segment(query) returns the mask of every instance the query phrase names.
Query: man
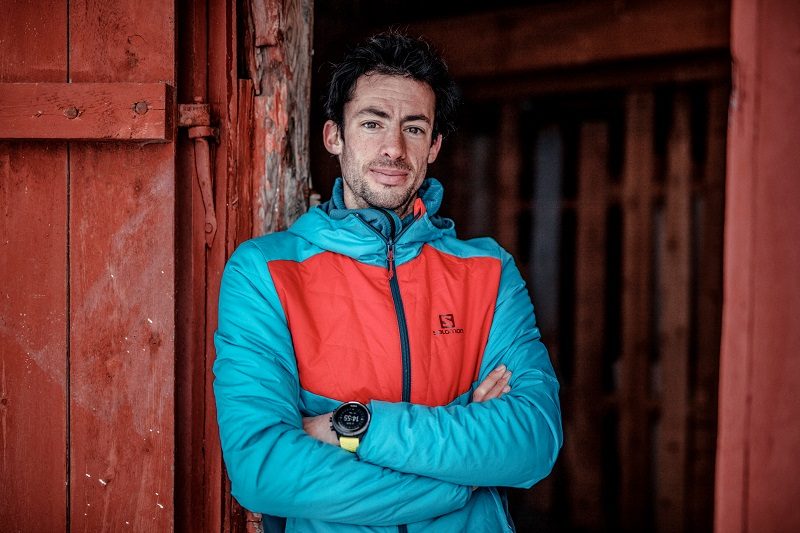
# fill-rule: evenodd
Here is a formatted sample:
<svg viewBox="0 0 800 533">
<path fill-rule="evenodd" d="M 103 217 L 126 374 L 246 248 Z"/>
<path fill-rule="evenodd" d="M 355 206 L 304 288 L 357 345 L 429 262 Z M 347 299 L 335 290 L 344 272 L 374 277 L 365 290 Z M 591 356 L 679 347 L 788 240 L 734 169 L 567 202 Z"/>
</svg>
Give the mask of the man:
<svg viewBox="0 0 800 533">
<path fill-rule="evenodd" d="M 424 41 L 386 32 L 353 50 L 335 70 L 329 87 L 323 136 L 326 148 L 339 159 L 343 177 L 335 183 L 332 200 L 304 214 L 289 230 L 248 241 L 235 252 L 226 268 L 221 287 L 215 387 L 223 452 L 235 496 L 246 509 L 286 518 L 286 531 L 512 531 L 501 487 L 529 487 L 550 472 L 562 442 L 557 381 L 535 324 L 531 301 L 512 258 L 491 239 L 458 240 L 451 221 L 435 215 L 444 194 L 440 183 L 425 177 L 451 127 L 457 93 L 443 62 Z"/>
</svg>

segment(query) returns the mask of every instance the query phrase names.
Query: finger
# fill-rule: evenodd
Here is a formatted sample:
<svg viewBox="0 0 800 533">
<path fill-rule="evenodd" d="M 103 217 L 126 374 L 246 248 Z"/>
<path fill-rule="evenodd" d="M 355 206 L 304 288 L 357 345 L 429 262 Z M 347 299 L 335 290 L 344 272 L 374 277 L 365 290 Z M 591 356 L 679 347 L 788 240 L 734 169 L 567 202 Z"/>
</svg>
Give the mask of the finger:
<svg viewBox="0 0 800 533">
<path fill-rule="evenodd" d="M 491 399 L 498 398 L 504 393 L 507 392 L 506 389 L 510 380 L 511 375 L 511 371 L 506 371 L 503 375 L 487 393 L 484 397 L 484 401 Z"/>
<path fill-rule="evenodd" d="M 510 371 L 505 371 L 484 394 L 482 394 L 479 401 L 487 401 L 494 398 L 500 397 L 504 393 L 505 389 L 508 385 L 509 380 L 511 375 Z"/>
<path fill-rule="evenodd" d="M 489 374 L 473 392 L 473 401 L 483 401 L 485 396 L 495 385 L 498 380 L 502 378 L 506 369 L 505 365 L 500 365 Z"/>
</svg>

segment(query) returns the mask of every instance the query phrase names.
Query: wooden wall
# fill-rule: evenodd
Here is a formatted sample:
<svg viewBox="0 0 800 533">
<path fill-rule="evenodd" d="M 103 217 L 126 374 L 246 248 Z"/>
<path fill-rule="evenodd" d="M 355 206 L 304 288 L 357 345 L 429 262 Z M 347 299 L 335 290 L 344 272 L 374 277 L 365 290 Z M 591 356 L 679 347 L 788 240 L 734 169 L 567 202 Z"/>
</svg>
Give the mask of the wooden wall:
<svg viewBox="0 0 800 533">
<path fill-rule="evenodd" d="M 727 210 L 726 214 L 724 316 L 720 392 L 720 435 L 717 459 L 716 528 L 717 532 L 800 531 L 800 453 L 800 404 L 796 394 L 800 371 L 800 218 L 797 207 L 800 196 L 800 162 L 798 114 L 800 95 L 796 88 L 800 82 L 800 26 L 800 3 L 780 0 L 733 1 L 732 46 L 735 67 L 728 149 Z"/>
<path fill-rule="evenodd" d="M 432 173 L 446 182 L 445 213 L 455 218 L 462 236 L 493 234 L 516 258 L 527 278 L 545 340 L 561 380 L 566 442 L 554 474 L 529 492 L 512 494 L 512 512 L 521 530 L 560 531 L 705 531 L 712 529 L 722 274 L 722 231 L 729 76 L 726 2 L 641 3 L 610 8 L 603 2 L 522 8 L 414 25 L 414 29 L 441 46 L 467 98 L 461 130 L 446 145 Z"/>
<path fill-rule="evenodd" d="M 92 1 L 7 2 L 2 2 L 3 21 L 0 28 L 0 83 L 29 82 L 15 89 L 40 107 L 6 108 L 0 130 L 0 141 L 0 241 L 4 246 L 0 267 L 2 324 L 0 328 L 0 422 L 3 455 L 0 465 L 0 524 L 21 531 L 136 529 L 142 531 L 169 531 L 173 523 L 175 261 L 174 257 L 175 147 L 168 142 L 121 141 L 100 126 L 109 115 L 126 121 L 126 137 L 136 137 L 137 121 L 151 122 L 154 100 L 133 98 L 119 111 L 96 83 L 103 83 L 109 94 L 125 94 L 131 83 L 155 83 L 169 95 L 168 85 L 175 84 L 173 6 L 153 1 L 103 3 Z M 43 133 L 14 130 L 14 114 L 59 121 L 57 126 Z M 165 132 L 172 128 L 163 118 L 173 111 L 171 96 L 161 99 L 161 126 Z M 41 99 L 37 82 L 48 81 L 56 96 Z"/>
</svg>

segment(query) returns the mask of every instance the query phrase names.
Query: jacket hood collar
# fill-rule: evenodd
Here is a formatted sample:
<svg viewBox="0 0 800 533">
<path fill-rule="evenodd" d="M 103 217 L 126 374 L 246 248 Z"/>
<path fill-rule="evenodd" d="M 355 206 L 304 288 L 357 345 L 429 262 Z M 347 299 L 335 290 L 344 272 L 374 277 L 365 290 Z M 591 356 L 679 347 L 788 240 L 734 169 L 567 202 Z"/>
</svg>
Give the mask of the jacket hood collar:
<svg viewBox="0 0 800 533">
<path fill-rule="evenodd" d="M 397 247 L 412 245 L 418 249 L 423 244 L 446 234 L 455 235 L 454 224 L 452 220 L 436 215 L 442 203 L 444 191 L 440 182 L 433 178 L 426 178 L 418 191 L 413 213 L 401 220 L 394 212 L 372 208 L 358 209 L 346 209 L 343 196 L 343 181 L 341 177 L 336 179 L 330 200 L 312 209 L 297 220 L 288 231 L 297 235 L 323 249 L 350 256 L 365 262 L 381 264 L 385 259 L 387 241 L 391 233 L 391 224 L 387 216 L 391 216 L 395 229 Z"/>
</svg>

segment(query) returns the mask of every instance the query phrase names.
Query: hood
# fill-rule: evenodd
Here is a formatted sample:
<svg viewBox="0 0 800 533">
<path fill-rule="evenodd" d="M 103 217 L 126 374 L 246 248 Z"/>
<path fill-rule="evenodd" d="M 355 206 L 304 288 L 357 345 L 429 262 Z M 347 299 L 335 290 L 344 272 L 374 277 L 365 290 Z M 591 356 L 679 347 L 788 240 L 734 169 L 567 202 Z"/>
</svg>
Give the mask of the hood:
<svg viewBox="0 0 800 533">
<path fill-rule="evenodd" d="M 344 204 L 342 178 L 337 178 L 333 188 L 332 199 L 312 209 L 297 220 L 288 231 L 322 249 L 349 256 L 361 262 L 386 267 L 386 257 L 391 225 L 387 217 L 391 217 L 395 228 L 395 258 L 398 265 L 418 255 L 423 243 L 432 241 L 446 235 L 455 236 L 454 224 L 452 220 L 437 215 L 444 193 L 442 184 L 434 178 L 427 178 L 420 187 L 413 213 L 402 220 L 393 212 L 373 208 L 359 209 L 347 209 Z"/>
</svg>

